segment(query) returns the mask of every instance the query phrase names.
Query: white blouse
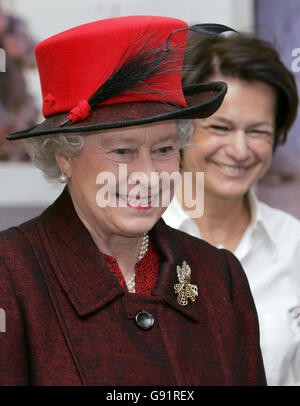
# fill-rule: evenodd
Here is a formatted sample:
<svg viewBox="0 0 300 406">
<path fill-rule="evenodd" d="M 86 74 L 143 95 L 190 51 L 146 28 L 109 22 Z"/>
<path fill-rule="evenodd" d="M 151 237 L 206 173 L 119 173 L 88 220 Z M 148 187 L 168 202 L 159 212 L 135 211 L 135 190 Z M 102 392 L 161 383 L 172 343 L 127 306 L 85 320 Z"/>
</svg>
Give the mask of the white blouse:
<svg viewBox="0 0 300 406">
<path fill-rule="evenodd" d="M 285 212 L 271 207 L 258 200 L 252 190 L 249 194 L 249 200 L 251 212 L 251 222 L 234 253 L 241 263 L 247 276 L 257 309 L 260 327 L 260 341 L 268 385 L 276 385 L 300 386 L 300 221 Z M 196 237 L 201 238 L 199 230 L 196 224 L 184 211 L 175 197 L 162 217 L 169 226 L 183 231 Z"/>
</svg>

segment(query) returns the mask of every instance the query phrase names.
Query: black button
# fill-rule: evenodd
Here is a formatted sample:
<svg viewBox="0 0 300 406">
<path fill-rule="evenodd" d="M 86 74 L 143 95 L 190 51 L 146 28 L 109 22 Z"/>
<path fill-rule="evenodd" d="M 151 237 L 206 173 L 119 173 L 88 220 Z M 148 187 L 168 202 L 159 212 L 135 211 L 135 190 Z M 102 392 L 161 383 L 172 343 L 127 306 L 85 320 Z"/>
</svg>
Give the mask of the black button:
<svg viewBox="0 0 300 406">
<path fill-rule="evenodd" d="M 135 321 L 138 327 L 143 330 L 150 330 L 154 323 L 154 317 L 148 312 L 144 310 L 143 310 L 139 312 L 138 312 L 135 317 Z"/>
</svg>

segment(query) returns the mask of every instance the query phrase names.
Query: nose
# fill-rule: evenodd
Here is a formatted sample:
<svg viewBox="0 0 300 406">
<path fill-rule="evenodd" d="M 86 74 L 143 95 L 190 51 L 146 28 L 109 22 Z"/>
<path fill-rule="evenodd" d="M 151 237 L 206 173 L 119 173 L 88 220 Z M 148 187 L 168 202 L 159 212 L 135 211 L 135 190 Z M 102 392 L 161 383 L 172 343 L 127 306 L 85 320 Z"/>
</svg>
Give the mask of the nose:
<svg viewBox="0 0 300 406">
<path fill-rule="evenodd" d="M 151 153 L 147 151 L 144 151 L 139 153 L 138 157 L 135 159 L 135 163 L 131 168 L 131 172 L 129 176 L 128 183 L 139 184 L 146 190 L 157 190 L 159 183 L 159 175 L 157 172 L 151 156 Z"/>
<path fill-rule="evenodd" d="M 249 154 L 249 147 L 247 137 L 244 131 L 242 130 L 235 130 L 237 131 L 232 131 L 227 140 L 226 151 L 229 156 L 236 161 L 242 162 L 246 160 L 248 158 Z"/>
</svg>

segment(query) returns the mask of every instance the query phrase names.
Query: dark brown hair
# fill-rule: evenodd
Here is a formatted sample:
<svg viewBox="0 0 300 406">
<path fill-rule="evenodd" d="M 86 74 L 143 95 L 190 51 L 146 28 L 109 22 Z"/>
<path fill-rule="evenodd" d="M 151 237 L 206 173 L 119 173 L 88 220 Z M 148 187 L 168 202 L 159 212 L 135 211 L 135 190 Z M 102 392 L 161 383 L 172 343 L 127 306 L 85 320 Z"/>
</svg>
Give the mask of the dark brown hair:
<svg viewBox="0 0 300 406">
<path fill-rule="evenodd" d="M 285 143 L 287 136 L 287 132 L 291 127 L 297 115 L 298 99 L 297 86 L 293 75 L 285 66 L 281 60 L 278 53 L 271 44 L 256 38 L 247 35 L 239 34 L 234 34 L 229 36 L 220 36 L 213 38 L 201 38 L 197 35 L 193 35 L 189 40 L 188 50 L 186 54 L 183 81 L 184 86 L 208 81 L 213 76 L 217 74 L 227 77 L 236 78 L 248 81 L 260 81 L 272 87 L 275 91 L 277 98 L 277 104 L 275 114 L 275 130 L 274 151 L 277 145 Z"/>
</svg>

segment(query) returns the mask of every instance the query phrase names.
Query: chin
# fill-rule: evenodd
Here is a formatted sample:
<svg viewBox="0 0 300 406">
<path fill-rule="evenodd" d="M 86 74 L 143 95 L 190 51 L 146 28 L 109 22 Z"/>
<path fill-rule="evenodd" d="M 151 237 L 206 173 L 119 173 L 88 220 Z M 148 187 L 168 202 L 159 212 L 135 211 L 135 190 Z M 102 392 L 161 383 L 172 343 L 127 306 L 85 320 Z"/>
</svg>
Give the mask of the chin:
<svg viewBox="0 0 300 406">
<path fill-rule="evenodd" d="M 232 194 L 234 193 L 226 195 L 224 197 L 225 200 L 230 200 L 234 201 L 235 200 L 239 200 L 243 199 L 245 195 L 248 192 L 243 192 L 245 193 L 236 194 Z"/>
<path fill-rule="evenodd" d="M 159 220 L 160 216 L 161 215 L 149 218 L 146 218 L 148 217 L 142 218 L 142 217 L 122 222 L 119 227 L 122 231 L 128 235 L 133 236 L 138 236 L 143 234 L 146 232 L 150 231 Z"/>
<path fill-rule="evenodd" d="M 215 195 L 217 198 L 227 200 L 238 200 L 243 198 L 248 191 L 250 187 L 239 187 L 231 185 L 228 185 L 228 187 L 224 187 L 224 186 L 219 188 L 208 190 L 205 192 L 207 193 Z"/>
<path fill-rule="evenodd" d="M 226 200 L 239 200 L 243 198 L 245 196 L 249 189 L 244 189 L 240 190 L 229 190 L 218 195 L 221 197 Z"/>
</svg>

